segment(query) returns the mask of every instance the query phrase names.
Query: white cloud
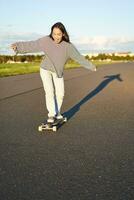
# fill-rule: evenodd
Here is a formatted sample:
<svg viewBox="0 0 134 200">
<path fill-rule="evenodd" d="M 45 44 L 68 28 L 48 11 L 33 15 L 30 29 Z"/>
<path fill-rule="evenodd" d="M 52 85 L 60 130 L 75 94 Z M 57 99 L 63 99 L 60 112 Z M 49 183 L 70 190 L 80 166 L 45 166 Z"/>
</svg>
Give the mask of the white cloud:
<svg viewBox="0 0 134 200">
<path fill-rule="evenodd" d="M 76 46 L 80 48 L 81 49 L 88 49 L 92 50 L 97 49 L 107 50 L 112 49 L 110 50 L 114 50 L 118 49 L 117 50 L 122 47 L 123 49 L 123 47 L 129 50 L 134 50 L 134 46 L 133 48 L 132 45 L 134 42 L 134 38 L 130 37 L 123 37 L 125 36 L 117 37 L 110 37 L 100 36 L 90 37 L 86 36 L 84 37 L 74 38 L 73 43 L 77 45 Z"/>
<path fill-rule="evenodd" d="M 35 39 L 41 36 L 40 35 L 40 34 L 35 33 L 31 33 L 27 32 L 29 33 L 23 32 L 25 33 L 20 32 L 16 33 L 10 32 L 0 32 L 0 41 L 12 41 L 10 40 L 14 41 L 15 39 L 15 41 L 20 40 L 30 40 Z"/>
</svg>

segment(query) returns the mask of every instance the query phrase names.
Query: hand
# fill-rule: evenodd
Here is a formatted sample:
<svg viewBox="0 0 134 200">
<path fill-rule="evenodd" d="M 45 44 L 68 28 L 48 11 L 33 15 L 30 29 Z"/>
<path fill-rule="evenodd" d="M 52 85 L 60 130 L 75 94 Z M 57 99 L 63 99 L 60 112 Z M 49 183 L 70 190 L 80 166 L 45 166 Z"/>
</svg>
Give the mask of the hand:
<svg viewBox="0 0 134 200">
<path fill-rule="evenodd" d="M 94 68 L 93 71 L 97 71 L 97 69 L 95 65 L 94 64 Z"/>
<path fill-rule="evenodd" d="M 94 71 L 97 71 L 97 68 L 95 67 Z"/>
<path fill-rule="evenodd" d="M 17 49 L 17 48 L 16 44 L 12 44 L 11 47 L 11 49 L 15 51 L 16 53 Z"/>
</svg>

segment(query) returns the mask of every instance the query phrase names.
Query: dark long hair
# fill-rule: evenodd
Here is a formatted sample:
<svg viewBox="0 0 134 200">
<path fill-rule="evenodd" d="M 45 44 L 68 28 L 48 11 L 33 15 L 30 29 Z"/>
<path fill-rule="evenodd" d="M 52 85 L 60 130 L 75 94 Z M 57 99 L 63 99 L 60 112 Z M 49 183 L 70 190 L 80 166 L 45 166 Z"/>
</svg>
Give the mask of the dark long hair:
<svg viewBox="0 0 134 200">
<path fill-rule="evenodd" d="M 49 36 L 49 37 L 53 39 L 52 34 L 54 28 L 59 28 L 64 35 L 63 34 L 62 41 L 66 41 L 66 42 L 70 43 L 69 35 L 68 34 L 65 27 L 61 22 L 58 22 L 54 24 L 51 28 L 51 32 Z"/>
</svg>

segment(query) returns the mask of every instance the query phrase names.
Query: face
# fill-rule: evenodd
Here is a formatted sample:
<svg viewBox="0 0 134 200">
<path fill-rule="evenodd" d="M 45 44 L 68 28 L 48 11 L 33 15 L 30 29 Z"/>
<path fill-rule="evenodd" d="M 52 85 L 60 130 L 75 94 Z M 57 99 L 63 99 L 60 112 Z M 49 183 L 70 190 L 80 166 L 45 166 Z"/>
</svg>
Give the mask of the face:
<svg viewBox="0 0 134 200">
<path fill-rule="evenodd" d="M 62 31 L 58 28 L 54 28 L 52 34 L 52 36 L 54 40 L 56 43 L 60 43 L 62 39 L 63 35 Z"/>
</svg>

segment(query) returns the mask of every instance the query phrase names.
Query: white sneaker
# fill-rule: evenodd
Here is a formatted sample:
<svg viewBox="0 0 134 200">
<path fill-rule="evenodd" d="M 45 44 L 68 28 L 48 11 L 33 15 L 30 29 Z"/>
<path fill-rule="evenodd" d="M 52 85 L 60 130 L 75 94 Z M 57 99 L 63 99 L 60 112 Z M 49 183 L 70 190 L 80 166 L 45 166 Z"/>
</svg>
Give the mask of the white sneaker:
<svg viewBox="0 0 134 200">
<path fill-rule="evenodd" d="M 59 112 L 56 117 L 58 119 L 63 119 L 63 117 Z"/>
<path fill-rule="evenodd" d="M 54 123 L 55 119 L 54 117 L 49 117 L 47 120 L 48 123 Z"/>
</svg>

